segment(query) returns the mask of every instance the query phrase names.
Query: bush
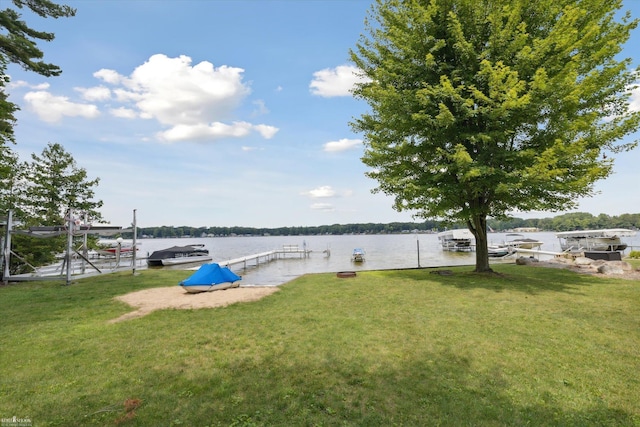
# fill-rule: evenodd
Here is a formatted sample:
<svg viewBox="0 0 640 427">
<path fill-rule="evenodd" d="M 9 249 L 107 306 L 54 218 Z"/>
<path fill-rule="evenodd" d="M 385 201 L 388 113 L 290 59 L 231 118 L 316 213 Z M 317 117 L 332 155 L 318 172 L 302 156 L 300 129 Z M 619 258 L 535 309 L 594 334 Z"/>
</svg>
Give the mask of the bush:
<svg viewBox="0 0 640 427">
<path fill-rule="evenodd" d="M 640 259 L 640 251 L 634 250 L 629 253 L 629 258 Z"/>
</svg>

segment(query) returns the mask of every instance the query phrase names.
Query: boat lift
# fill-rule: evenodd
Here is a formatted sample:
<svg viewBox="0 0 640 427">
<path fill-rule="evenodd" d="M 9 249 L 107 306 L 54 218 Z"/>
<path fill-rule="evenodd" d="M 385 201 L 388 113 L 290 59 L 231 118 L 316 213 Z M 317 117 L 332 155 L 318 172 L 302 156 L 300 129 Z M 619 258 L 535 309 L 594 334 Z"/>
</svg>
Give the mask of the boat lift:
<svg viewBox="0 0 640 427">
<path fill-rule="evenodd" d="M 579 249 L 570 248 L 562 252 L 547 251 L 536 249 L 530 249 L 518 248 L 513 251 L 517 255 L 521 254 L 536 255 L 548 255 L 553 256 L 556 258 L 562 257 L 563 258 L 574 259 L 577 257 L 583 256 L 592 259 L 600 259 L 610 261 L 621 260 L 621 251 L 590 251 L 583 248 L 577 248 Z"/>
<path fill-rule="evenodd" d="M 27 230 L 15 229 L 13 222 L 13 212 L 9 210 L 6 220 L 6 233 L 2 248 L 2 253 L 0 259 L 0 266 L 2 274 L 2 281 L 6 284 L 10 281 L 17 281 L 34 280 L 34 276 L 12 276 L 10 272 L 10 259 L 12 255 L 26 262 L 23 258 L 11 250 L 11 237 L 15 234 L 25 235 L 38 238 L 48 238 L 58 236 L 67 235 L 67 245 L 63 260 L 62 269 L 66 271 L 66 285 L 71 284 L 72 254 L 77 254 L 83 261 L 81 272 L 85 272 L 85 262 L 95 269 L 98 273 L 102 273 L 99 268 L 88 259 L 87 248 L 87 238 L 88 234 L 105 235 L 115 235 L 129 230 L 123 230 L 121 226 L 116 226 L 101 224 L 83 224 L 81 220 L 74 218 L 72 209 L 69 209 L 64 226 L 53 226 L 31 227 Z M 73 248 L 73 236 L 83 236 L 83 254 Z M 133 271 L 135 275 L 135 248 L 133 254 Z M 44 276 L 36 276 L 35 280 L 41 280 L 49 278 Z M 136 246 L 135 231 L 132 245 Z M 116 262 L 116 268 L 120 259 L 117 255 Z M 133 226 L 135 230 L 135 209 Z M 60 276 L 50 277 L 59 280 Z M 36 268 L 27 263 L 34 270 Z"/>
</svg>

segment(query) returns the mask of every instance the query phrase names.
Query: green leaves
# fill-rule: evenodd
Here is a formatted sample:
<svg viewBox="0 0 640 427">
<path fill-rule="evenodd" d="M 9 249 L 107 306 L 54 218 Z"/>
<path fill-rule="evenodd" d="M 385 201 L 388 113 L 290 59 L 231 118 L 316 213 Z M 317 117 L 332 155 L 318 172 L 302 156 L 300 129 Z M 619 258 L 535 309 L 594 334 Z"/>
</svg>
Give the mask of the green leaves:
<svg viewBox="0 0 640 427">
<path fill-rule="evenodd" d="M 0 58 L 6 61 L 18 64 L 27 70 L 35 72 L 44 76 L 53 76 L 58 75 L 62 72 L 56 65 L 47 63 L 40 60 L 45 55 L 37 46 L 38 40 L 49 41 L 54 40 L 54 34 L 35 30 L 31 28 L 21 19 L 21 15 L 15 10 L 8 8 L 0 11 L 0 26 L 3 30 L 3 34 L 0 34 Z M 14 5 L 20 9 L 26 7 L 43 18 L 50 17 L 54 18 L 75 16 L 75 10 L 67 6 L 61 6 L 47 0 L 13 0 Z"/>
<path fill-rule="evenodd" d="M 13 128 L 16 123 L 15 112 L 20 108 L 15 104 L 9 101 L 7 96 L 2 89 L 10 80 L 6 73 L 6 67 L 11 63 L 17 64 L 26 70 L 35 72 L 46 77 L 59 75 L 61 71 L 59 67 L 41 60 L 44 55 L 37 45 L 37 41 L 50 41 L 54 39 L 54 33 L 38 31 L 28 26 L 26 22 L 21 19 L 20 9 L 28 8 L 39 16 L 45 18 L 50 17 L 54 18 L 75 16 L 75 10 L 67 6 L 57 4 L 48 0 L 11 0 L 17 10 L 9 8 L 0 11 L 0 149 L 6 144 L 15 142 Z M 0 156 L 4 156 L 5 152 L 0 152 Z M 0 163 L 5 161 L 0 157 Z M 9 3 L 5 1 L 2 5 Z"/>
<path fill-rule="evenodd" d="M 78 167 L 71 154 L 65 151 L 62 145 L 55 143 L 49 143 L 40 156 L 32 154 L 32 162 L 28 166 L 28 173 L 29 181 L 27 193 L 28 197 L 25 201 L 25 205 L 33 218 L 38 218 L 41 225 L 59 225 L 63 223 L 64 214 L 68 208 L 86 212 L 92 219 L 100 219 L 100 215 L 97 209 L 102 206 L 102 201 L 94 201 L 94 188 L 99 184 L 99 178 L 89 180 L 85 169 Z"/>
<path fill-rule="evenodd" d="M 637 23 L 626 18 L 615 20 L 621 2 L 604 0 L 506 1 L 501 0 L 408 2 L 378 0 L 369 21 L 369 38 L 363 37 L 350 57 L 370 80 L 356 89 L 355 95 L 371 104 L 371 111 L 351 124 L 354 130 L 363 133 L 366 147 L 363 162 L 377 171 L 370 175 L 379 181 L 379 190 L 394 196 L 397 209 L 416 209 L 426 217 L 466 220 L 470 205 L 481 205 L 487 215 L 500 216 L 513 209 L 567 209 L 576 197 L 592 194 L 594 183 L 612 173 L 613 162 L 603 160 L 602 153 L 629 150 L 633 145 L 621 140 L 638 126 L 640 114 L 628 111 L 628 87 L 634 78 L 626 60 L 616 59 L 621 47 Z"/>
<path fill-rule="evenodd" d="M 417 1 L 377 0 L 367 24 L 369 38 L 363 37 L 350 57 L 369 80 L 355 89 L 355 96 L 368 102 L 372 111 L 351 123 L 354 131 L 363 133 L 366 150 L 361 160 L 375 171 L 367 174 L 379 182 L 376 190 L 394 196 L 394 209 L 416 211 L 418 217 L 467 222 L 478 243 L 476 271 L 490 270 L 486 253 L 486 217 L 502 217 L 512 210 L 566 210 L 573 207 L 577 198 L 592 195 L 595 182 L 611 174 L 614 162 L 603 153 L 618 153 L 635 147 L 623 139 L 640 126 L 640 113 L 628 110 L 629 86 L 635 82 L 636 74 L 627 68 L 630 60 L 616 58 L 637 22 L 625 16 L 618 22 L 616 18 L 621 0 L 445 0 Z"/>
</svg>

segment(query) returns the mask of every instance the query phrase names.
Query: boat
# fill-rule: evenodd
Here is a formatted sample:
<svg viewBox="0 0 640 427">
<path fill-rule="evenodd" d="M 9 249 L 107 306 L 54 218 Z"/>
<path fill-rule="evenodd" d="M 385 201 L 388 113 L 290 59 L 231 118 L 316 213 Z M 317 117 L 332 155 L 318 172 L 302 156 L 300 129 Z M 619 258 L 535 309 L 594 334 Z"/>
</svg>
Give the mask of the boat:
<svg viewBox="0 0 640 427">
<path fill-rule="evenodd" d="M 213 291 L 239 287 L 239 282 L 242 276 L 238 276 L 227 267 L 222 267 L 216 263 L 204 264 L 192 275 L 178 284 L 188 293 L 194 293 L 209 292 Z"/>
<path fill-rule="evenodd" d="M 96 250 L 96 253 L 100 255 L 109 256 L 115 256 L 119 253 L 117 248 L 103 248 L 105 249 L 100 249 Z M 133 247 L 123 247 L 121 248 L 120 248 L 119 252 L 121 256 L 132 256 L 133 252 Z M 140 250 L 137 247 L 136 250 Z"/>
<path fill-rule="evenodd" d="M 627 248 L 627 244 L 621 241 L 621 237 L 632 237 L 636 235 L 636 231 L 627 229 L 618 228 L 616 229 L 580 230 L 555 233 L 560 242 L 561 250 L 570 252 L 591 251 L 623 251 Z"/>
<path fill-rule="evenodd" d="M 104 240 L 102 239 L 97 241 L 98 248 L 96 251 L 98 255 L 115 257 L 118 253 L 123 257 L 128 256 L 132 256 L 134 251 L 133 244 L 133 240 Z M 138 246 L 142 243 L 137 242 L 135 251 L 139 250 Z"/>
<path fill-rule="evenodd" d="M 365 258 L 364 259 L 365 252 L 363 249 L 359 248 L 355 248 L 353 251 L 351 258 L 352 262 L 364 262 Z"/>
<path fill-rule="evenodd" d="M 441 244 L 443 250 L 450 251 L 471 251 L 475 250 L 475 238 L 469 229 L 454 229 L 438 233 L 437 237 Z"/>
<path fill-rule="evenodd" d="M 506 237 L 511 239 L 506 240 L 501 243 L 493 244 L 488 244 L 488 257 L 502 257 L 516 253 L 519 250 L 539 250 L 543 243 L 542 241 L 534 239 L 526 238 L 523 235 L 515 233 L 506 234 Z"/>
<path fill-rule="evenodd" d="M 507 234 L 507 238 L 511 237 L 511 240 L 507 240 L 503 243 L 506 246 L 513 249 L 538 249 L 542 246 L 543 242 L 535 239 L 525 238 L 522 234 L 510 233 L 512 234 Z"/>
<path fill-rule="evenodd" d="M 510 247 L 503 245 L 488 245 L 487 250 L 488 248 L 488 256 L 490 257 L 497 258 L 504 257 L 513 253 L 515 252 Z"/>
<path fill-rule="evenodd" d="M 204 245 L 190 245 L 186 246 L 175 246 L 165 249 L 156 251 L 147 257 L 147 266 L 164 266 L 189 263 L 194 263 L 210 261 L 212 260 L 208 250 L 204 249 Z"/>
</svg>

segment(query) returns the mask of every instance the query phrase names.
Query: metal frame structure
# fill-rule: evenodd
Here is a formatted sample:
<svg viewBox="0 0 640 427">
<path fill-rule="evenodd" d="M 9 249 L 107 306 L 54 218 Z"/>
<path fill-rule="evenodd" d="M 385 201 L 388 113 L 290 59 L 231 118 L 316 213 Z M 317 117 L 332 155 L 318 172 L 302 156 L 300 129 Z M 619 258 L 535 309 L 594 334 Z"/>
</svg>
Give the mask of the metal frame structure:
<svg viewBox="0 0 640 427">
<path fill-rule="evenodd" d="M 131 229 L 123 230 L 121 226 L 116 226 L 100 224 L 87 224 L 78 219 L 74 218 L 73 209 L 69 209 L 65 221 L 65 225 L 57 226 L 30 227 L 26 230 L 14 228 L 12 211 L 8 212 L 6 220 L 6 232 L 0 256 L 0 266 L 2 273 L 2 280 L 5 284 L 11 281 L 33 280 L 33 277 L 11 276 L 10 271 L 10 263 L 11 255 L 21 258 L 11 250 L 11 237 L 15 234 L 25 235 L 38 238 L 48 238 L 67 234 L 67 245 L 63 260 L 63 270 L 66 266 L 66 284 L 69 285 L 71 281 L 71 275 L 72 253 L 77 254 L 83 261 L 82 269 L 84 273 L 84 261 L 101 274 L 101 270 L 88 259 L 87 248 L 87 238 L 89 234 L 105 236 L 119 234 L 125 231 L 132 231 Z M 83 253 L 73 249 L 73 239 L 77 236 L 83 236 Z M 133 232 L 134 236 L 133 243 L 134 247 L 133 256 L 133 270 L 135 275 L 136 220 L 134 212 Z M 36 280 L 43 280 L 45 276 L 39 276 Z M 57 275 L 54 279 L 61 279 Z"/>
</svg>

